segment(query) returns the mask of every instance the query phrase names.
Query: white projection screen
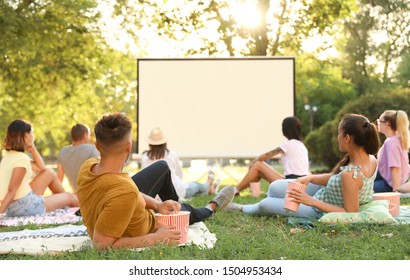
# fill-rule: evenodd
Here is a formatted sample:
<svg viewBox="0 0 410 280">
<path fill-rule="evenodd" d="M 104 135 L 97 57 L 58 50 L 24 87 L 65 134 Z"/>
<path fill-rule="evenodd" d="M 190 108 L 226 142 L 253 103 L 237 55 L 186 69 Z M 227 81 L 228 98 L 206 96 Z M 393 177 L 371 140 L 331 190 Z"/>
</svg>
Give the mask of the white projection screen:
<svg viewBox="0 0 410 280">
<path fill-rule="evenodd" d="M 168 148 L 177 152 L 181 158 L 252 158 L 275 147 L 286 139 L 282 134 L 281 123 L 285 117 L 294 115 L 295 101 L 295 61 L 293 57 L 253 57 L 249 58 L 161 59 L 143 58 L 137 60 L 138 77 L 137 102 L 137 142 L 136 152 L 140 154 L 148 148 L 147 138 L 152 128 L 160 127 L 166 136 Z"/>
</svg>

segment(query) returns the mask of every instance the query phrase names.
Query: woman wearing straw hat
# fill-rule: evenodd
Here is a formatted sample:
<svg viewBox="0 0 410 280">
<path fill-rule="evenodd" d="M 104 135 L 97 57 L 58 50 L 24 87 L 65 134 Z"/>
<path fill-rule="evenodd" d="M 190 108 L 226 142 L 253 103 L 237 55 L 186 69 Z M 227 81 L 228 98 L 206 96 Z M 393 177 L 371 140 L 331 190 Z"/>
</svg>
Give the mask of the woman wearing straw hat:
<svg viewBox="0 0 410 280">
<path fill-rule="evenodd" d="M 177 153 L 167 148 L 167 141 L 162 130 L 158 127 L 154 127 L 151 131 L 148 137 L 147 141 L 149 145 L 149 149 L 143 152 L 141 159 L 141 167 L 143 169 L 149 166 L 153 163 L 159 160 L 165 160 L 170 168 L 172 181 L 179 197 L 183 199 L 189 198 L 195 195 L 200 195 L 213 194 L 218 185 L 214 181 L 214 174 L 211 170 L 208 175 L 208 179 L 206 183 L 192 182 L 185 182 L 183 179 L 183 172 L 179 157 Z"/>
</svg>

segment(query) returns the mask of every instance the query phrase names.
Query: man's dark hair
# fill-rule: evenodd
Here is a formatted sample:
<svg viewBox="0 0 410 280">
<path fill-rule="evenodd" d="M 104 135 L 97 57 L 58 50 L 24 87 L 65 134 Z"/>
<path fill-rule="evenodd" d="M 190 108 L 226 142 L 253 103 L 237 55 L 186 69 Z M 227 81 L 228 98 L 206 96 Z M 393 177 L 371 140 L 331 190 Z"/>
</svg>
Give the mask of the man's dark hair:
<svg viewBox="0 0 410 280">
<path fill-rule="evenodd" d="M 81 141 L 84 137 L 84 136 L 89 134 L 90 130 L 89 130 L 88 126 L 81 124 L 77 124 L 73 126 L 71 130 L 71 137 L 72 141 L 76 141 L 74 142 Z"/>
<path fill-rule="evenodd" d="M 103 146 L 107 147 L 118 142 L 123 139 L 126 135 L 130 133 L 132 126 L 131 122 L 127 117 L 120 113 L 108 113 L 101 116 L 95 125 L 94 131 L 97 141 Z"/>
</svg>

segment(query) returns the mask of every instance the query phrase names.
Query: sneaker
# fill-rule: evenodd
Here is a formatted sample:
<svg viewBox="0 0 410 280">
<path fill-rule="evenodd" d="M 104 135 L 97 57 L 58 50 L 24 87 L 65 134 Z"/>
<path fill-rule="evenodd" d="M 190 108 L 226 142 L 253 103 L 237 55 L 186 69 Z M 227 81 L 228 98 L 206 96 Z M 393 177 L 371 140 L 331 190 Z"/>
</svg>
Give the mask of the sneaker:
<svg viewBox="0 0 410 280">
<path fill-rule="evenodd" d="M 230 186 L 226 186 L 220 191 L 218 193 L 210 202 L 212 202 L 216 204 L 217 205 L 217 209 L 220 210 L 224 208 L 233 200 L 234 196 L 234 187 Z"/>
<path fill-rule="evenodd" d="M 226 211 L 242 211 L 243 207 L 243 205 L 238 203 L 230 203 L 223 209 Z"/>
</svg>

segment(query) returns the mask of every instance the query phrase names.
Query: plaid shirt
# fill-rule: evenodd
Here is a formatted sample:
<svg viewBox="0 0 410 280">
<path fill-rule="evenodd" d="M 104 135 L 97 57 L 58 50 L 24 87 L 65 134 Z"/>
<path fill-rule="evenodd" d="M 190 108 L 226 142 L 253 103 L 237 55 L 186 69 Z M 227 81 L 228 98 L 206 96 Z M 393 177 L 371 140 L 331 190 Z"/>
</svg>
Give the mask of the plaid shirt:
<svg viewBox="0 0 410 280">
<path fill-rule="evenodd" d="M 341 172 L 337 174 L 331 176 L 326 186 L 327 187 L 322 188 L 315 193 L 314 198 L 315 198 L 329 204 L 342 207 L 344 206 L 344 202 L 343 197 L 341 185 L 341 173 L 344 171 L 349 171 L 353 170 L 353 177 L 355 180 L 359 174 L 363 180 L 363 185 L 359 192 L 359 205 L 362 205 L 371 201 L 372 201 L 373 189 L 373 185 L 377 172 L 377 168 L 374 174 L 369 178 L 365 177 L 361 171 L 361 167 L 359 166 L 349 165 L 340 167 Z"/>
</svg>

